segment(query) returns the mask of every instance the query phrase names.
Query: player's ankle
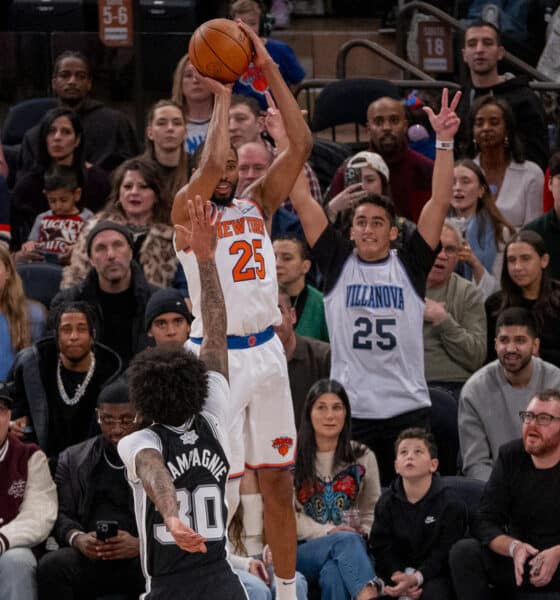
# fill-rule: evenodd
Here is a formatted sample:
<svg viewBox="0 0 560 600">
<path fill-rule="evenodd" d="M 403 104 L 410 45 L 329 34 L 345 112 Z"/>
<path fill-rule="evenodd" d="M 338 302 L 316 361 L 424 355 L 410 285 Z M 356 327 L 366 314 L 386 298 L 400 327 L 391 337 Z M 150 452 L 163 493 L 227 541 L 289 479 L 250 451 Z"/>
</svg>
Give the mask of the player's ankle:
<svg viewBox="0 0 560 600">
<path fill-rule="evenodd" d="M 279 577 L 275 574 L 276 594 L 276 600 L 296 600 L 296 581 L 295 577 L 290 579 L 286 579 Z"/>
</svg>

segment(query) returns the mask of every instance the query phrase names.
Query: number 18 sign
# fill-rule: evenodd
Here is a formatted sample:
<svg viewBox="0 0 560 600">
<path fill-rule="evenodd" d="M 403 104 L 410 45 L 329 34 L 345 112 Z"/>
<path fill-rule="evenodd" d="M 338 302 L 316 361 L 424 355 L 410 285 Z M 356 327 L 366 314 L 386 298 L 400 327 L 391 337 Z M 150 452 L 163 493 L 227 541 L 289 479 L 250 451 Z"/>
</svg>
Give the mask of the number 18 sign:
<svg viewBox="0 0 560 600">
<path fill-rule="evenodd" d="M 436 21 L 421 21 L 418 25 L 418 41 L 420 61 L 420 65 L 423 70 L 430 72 L 453 72 L 453 54 L 452 37 L 450 27 L 446 24 Z"/>
<path fill-rule="evenodd" d="M 107 46 L 133 46 L 133 23 L 132 0 L 99 0 L 98 6 L 99 14 L 99 36 L 102 43 Z"/>
</svg>

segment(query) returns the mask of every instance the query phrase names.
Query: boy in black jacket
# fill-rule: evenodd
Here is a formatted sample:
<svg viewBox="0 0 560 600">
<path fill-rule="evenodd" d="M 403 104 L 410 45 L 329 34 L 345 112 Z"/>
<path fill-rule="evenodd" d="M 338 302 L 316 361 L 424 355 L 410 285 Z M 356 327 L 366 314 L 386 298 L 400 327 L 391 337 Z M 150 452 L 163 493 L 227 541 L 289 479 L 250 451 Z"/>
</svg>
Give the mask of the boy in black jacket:
<svg viewBox="0 0 560 600">
<path fill-rule="evenodd" d="M 467 523 L 467 512 L 465 504 L 450 490 L 444 486 L 438 476 L 433 476 L 438 466 L 437 449 L 432 435 L 419 428 L 410 428 L 401 432 L 395 443 L 395 469 L 398 475 L 389 489 L 380 498 L 375 508 L 375 518 L 369 541 L 370 549 L 375 559 L 377 573 L 386 580 L 391 580 L 394 584 L 385 586 L 385 593 L 391 597 L 408 597 L 414 600 L 445 600 L 453 597 L 448 568 L 448 555 L 453 544 L 465 534 Z"/>
</svg>

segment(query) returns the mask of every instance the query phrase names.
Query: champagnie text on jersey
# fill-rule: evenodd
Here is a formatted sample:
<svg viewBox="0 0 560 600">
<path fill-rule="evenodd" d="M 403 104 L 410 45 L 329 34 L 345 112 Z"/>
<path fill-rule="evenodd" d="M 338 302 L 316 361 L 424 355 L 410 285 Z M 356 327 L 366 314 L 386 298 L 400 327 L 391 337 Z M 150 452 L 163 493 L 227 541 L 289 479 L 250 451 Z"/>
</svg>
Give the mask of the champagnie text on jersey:
<svg viewBox="0 0 560 600">
<path fill-rule="evenodd" d="M 174 461 L 168 461 L 167 466 L 174 481 L 188 470 L 195 467 L 205 467 L 218 482 L 227 474 L 228 468 L 220 456 L 205 448 L 201 453 L 197 447 L 193 449 L 175 457 Z"/>
</svg>

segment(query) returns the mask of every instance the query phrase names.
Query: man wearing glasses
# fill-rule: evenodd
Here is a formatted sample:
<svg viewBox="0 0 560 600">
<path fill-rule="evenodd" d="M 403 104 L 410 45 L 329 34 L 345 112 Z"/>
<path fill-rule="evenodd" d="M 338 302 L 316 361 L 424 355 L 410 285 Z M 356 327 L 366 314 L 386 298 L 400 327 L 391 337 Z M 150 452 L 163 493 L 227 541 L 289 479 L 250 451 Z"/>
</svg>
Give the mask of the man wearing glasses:
<svg viewBox="0 0 560 600">
<path fill-rule="evenodd" d="M 133 404 L 129 403 L 127 386 L 122 377 L 105 386 L 99 395 L 96 413 L 101 434 L 67 449 L 60 454 L 55 479 L 58 488 L 59 510 L 53 533 L 61 549 L 46 554 L 39 563 L 37 574 L 40 599 L 87 598 L 119 592 L 136 599 L 145 587 L 139 559 L 139 541 L 136 526 L 131 491 L 126 479 L 124 466 L 116 450 L 118 442 L 125 436 L 138 429 L 138 419 Z M 105 523 L 116 522 L 116 534 L 101 541 L 99 532 L 109 528 Z"/>
<path fill-rule="evenodd" d="M 462 540 L 455 545 L 450 555 L 450 565 L 458 600 L 485 600 L 490 597 L 488 583 L 498 588 L 501 598 L 511 598 L 515 589 L 549 592 L 560 592 L 560 512 L 557 507 L 560 494 L 560 389 L 549 389 L 533 396 L 527 408 L 519 413 L 522 424 L 522 438 L 510 442 L 502 446 L 481 500 L 477 524 L 474 531 L 477 539 Z"/>
<path fill-rule="evenodd" d="M 459 437 L 464 475 L 487 482 L 501 446 L 519 436 L 519 411 L 525 408 L 528 400 L 542 390 L 551 388 L 560 389 L 560 369 L 538 357 L 540 342 L 534 317 L 527 309 L 519 307 L 505 309 L 498 317 L 496 328 L 495 347 L 498 358 L 477 371 L 465 384 L 461 393 L 458 412 Z"/>
</svg>

